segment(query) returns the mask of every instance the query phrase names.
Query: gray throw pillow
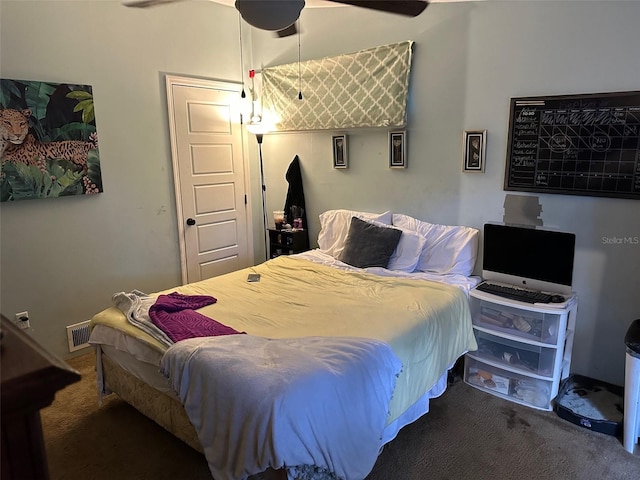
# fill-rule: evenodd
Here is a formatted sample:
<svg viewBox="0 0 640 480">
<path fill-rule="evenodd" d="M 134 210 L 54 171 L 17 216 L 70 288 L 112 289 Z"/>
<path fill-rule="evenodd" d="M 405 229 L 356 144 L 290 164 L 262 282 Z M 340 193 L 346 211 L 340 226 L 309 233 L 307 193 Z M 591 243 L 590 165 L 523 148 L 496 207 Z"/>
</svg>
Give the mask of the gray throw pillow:
<svg viewBox="0 0 640 480">
<path fill-rule="evenodd" d="M 386 268 L 392 255 L 396 248 L 402 235 L 402 231 L 391 227 L 381 227 L 362 220 L 356 217 L 352 217 L 344 249 L 339 259 L 343 262 L 359 268 L 374 267 L 382 267 Z"/>
</svg>

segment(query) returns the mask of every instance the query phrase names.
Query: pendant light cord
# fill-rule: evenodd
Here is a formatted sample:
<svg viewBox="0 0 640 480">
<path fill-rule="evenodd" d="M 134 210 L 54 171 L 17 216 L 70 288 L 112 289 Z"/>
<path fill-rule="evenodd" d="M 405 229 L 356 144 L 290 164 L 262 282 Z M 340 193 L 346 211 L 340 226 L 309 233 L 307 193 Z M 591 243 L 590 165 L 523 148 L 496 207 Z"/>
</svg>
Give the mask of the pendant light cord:
<svg viewBox="0 0 640 480">
<path fill-rule="evenodd" d="M 298 66 L 299 86 L 299 90 L 298 99 L 302 101 L 303 97 L 301 89 L 301 58 L 300 54 L 301 50 L 300 31 L 300 28 L 298 28 L 298 59 Z"/>
<path fill-rule="evenodd" d="M 246 96 L 244 85 L 244 71 L 243 50 L 242 27 L 242 22 L 240 14 L 238 13 L 239 36 L 240 42 L 241 69 L 241 76 L 242 88 L 241 97 L 243 100 Z"/>
</svg>

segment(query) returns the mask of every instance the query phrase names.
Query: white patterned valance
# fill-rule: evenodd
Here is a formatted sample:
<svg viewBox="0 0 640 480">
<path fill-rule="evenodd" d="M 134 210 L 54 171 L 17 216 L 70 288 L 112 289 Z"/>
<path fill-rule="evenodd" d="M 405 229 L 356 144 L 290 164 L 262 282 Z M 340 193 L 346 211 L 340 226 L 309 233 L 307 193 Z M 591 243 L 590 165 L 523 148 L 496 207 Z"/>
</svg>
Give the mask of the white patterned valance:
<svg viewBox="0 0 640 480">
<path fill-rule="evenodd" d="M 279 131 L 331 130 L 365 127 L 405 127 L 408 89 L 413 42 L 406 41 L 396 44 L 382 46 L 338 56 L 266 68 L 262 69 L 263 113 L 273 119 L 272 126 Z M 303 100 L 297 99 L 301 87 Z"/>
</svg>

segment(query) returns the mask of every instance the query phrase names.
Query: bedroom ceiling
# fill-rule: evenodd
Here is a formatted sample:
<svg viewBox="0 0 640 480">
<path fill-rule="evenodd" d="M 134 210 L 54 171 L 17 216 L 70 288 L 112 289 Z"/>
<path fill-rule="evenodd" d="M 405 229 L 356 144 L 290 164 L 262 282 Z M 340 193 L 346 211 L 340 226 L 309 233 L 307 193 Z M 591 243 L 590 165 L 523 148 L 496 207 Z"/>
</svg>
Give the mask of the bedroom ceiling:
<svg viewBox="0 0 640 480">
<path fill-rule="evenodd" d="M 324 0 L 305 0 L 305 8 L 334 8 L 347 7 L 347 5 L 343 5 L 328 1 Z M 235 3 L 235 0 L 209 0 L 217 3 L 233 7 Z M 456 2 L 471 1 L 469 0 L 430 0 L 430 3 L 451 3 Z"/>
<path fill-rule="evenodd" d="M 362 0 L 275 0 L 271 1 L 245 0 L 209 0 L 222 5 L 237 9 L 243 20 L 253 27 L 263 30 L 274 31 L 278 37 L 284 37 L 299 34 L 296 24 L 303 8 L 333 8 L 343 6 L 352 6 L 365 9 L 411 17 L 416 17 L 422 13 L 429 3 L 438 2 L 466 1 L 463 0 L 413 0 L 380 1 Z M 164 4 L 185 1 L 183 0 L 122 0 L 123 6 L 141 8 L 152 7 Z"/>
<path fill-rule="evenodd" d="M 337 0 L 328 1 L 322 0 L 285 0 L 263 1 L 259 2 L 255 0 L 210 0 L 217 3 L 236 8 L 240 13 L 243 20 L 252 26 L 262 30 L 274 31 L 278 37 L 286 37 L 299 33 L 296 24 L 303 8 L 326 8 L 342 6 L 354 6 L 361 8 L 413 17 L 420 15 L 429 4 L 429 0 L 389 1 L 384 2 Z M 164 2 L 173 0 L 133 0 L 145 3 L 149 1 L 156 2 Z"/>
</svg>

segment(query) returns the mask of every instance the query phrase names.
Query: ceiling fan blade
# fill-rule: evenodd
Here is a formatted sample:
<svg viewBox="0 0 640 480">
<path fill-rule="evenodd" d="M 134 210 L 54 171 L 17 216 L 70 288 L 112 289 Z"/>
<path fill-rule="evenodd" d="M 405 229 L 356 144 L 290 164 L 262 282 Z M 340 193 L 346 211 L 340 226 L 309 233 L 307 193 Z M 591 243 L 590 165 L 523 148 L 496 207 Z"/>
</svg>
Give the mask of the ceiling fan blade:
<svg viewBox="0 0 640 480">
<path fill-rule="evenodd" d="M 429 2 L 425 0 L 328 0 L 335 3 L 339 3 L 391 13 L 414 17 L 423 12 L 428 5 Z"/>
<path fill-rule="evenodd" d="M 178 2 L 184 0 L 123 0 L 122 3 L 125 6 L 129 7 L 144 8 L 151 7 L 163 4 L 170 3 Z"/>
</svg>

